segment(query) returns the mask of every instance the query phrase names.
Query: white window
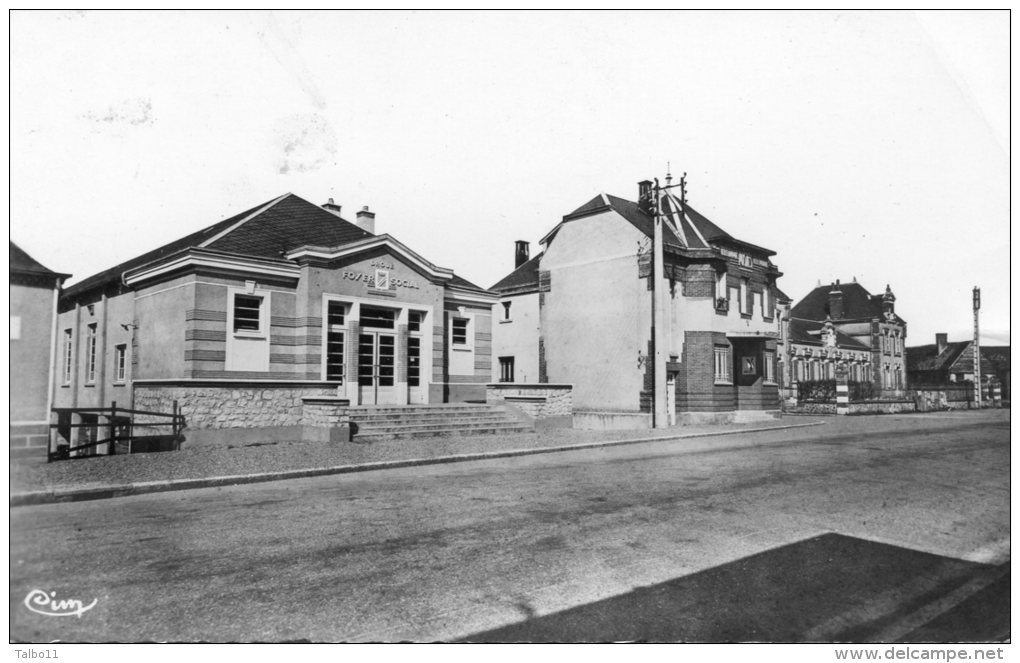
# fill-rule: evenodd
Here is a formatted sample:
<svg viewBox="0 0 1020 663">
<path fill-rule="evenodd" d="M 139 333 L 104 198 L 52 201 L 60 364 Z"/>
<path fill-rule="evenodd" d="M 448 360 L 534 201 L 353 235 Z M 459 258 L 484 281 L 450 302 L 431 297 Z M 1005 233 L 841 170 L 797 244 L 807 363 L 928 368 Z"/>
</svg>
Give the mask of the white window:
<svg viewBox="0 0 1020 663">
<path fill-rule="evenodd" d="M 717 274 L 716 291 L 716 299 L 725 299 L 727 295 L 726 291 L 727 283 L 727 279 L 726 272 L 720 272 Z"/>
<path fill-rule="evenodd" d="M 70 384 L 73 363 L 72 359 L 73 349 L 73 336 L 72 329 L 65 329 L 63 333 L 63 357 L 64 363 L 63 367 L 62 384 Z"/>
<path fill-rule="evenodd" d="M 772 351 L 764 351 L 764 382 L 775 382 L 775 353 Z"/>
<path fill-rule="evenodd" d="M 741 314 L 749 314 L 748 307 L 748 279 L 741 279 L 740 286 L 740 290 L 739 295 L 740 299 L 739 308 Z"/>
<path fill-rule="evenodd" d="M 96 378 L 96 362 L 97 340 L 97 323 L 88 324 L 87 347 L 86 383 L 94 383 Z"/>
<path fill-rule="evenodd" d="M 422 340 L 421 335 L 426 313 L 419 311 L 408 311 L 408 327 L 409 331 L 408 344 L 408 386 L 417 387 L 421 386 L 422 362 Z"/>
<path fill-rule="evenodd" d="M 467 347 L 468 345 L 469 319 L 465 318 L 452 318 L 451 331 L 451 345 Z"/>
<path fill-rule="evenodd" d="M 729 347 L 716 346 L 714 349 L 715 361 L 715 381 L 728 383 L 732 381 L 732 372 L 731 352 Z"/>
<path fill-rule="evenodd" d="M 126 381 L 126 344 L 120 344 L 115 347 L 115 382 L 122 383 Z"/>
<path fill-rule="evenodd" d="M 231 289 L 229 303 L 225 369 L 229 371 L 262 372 L 269 371 L 269 325 L 270 293 L 266 291 L 257 291 L 254 282 L 243 289 Z"/>
<path fill-rule="evenodd" d="M 764 300 L 763 293 L 759 292 L 755 292 L 753 295 L 754 302 L 753 300 L 754 309 L 760 312 L 762 318 L 764 319 L 766 317 L 766 312 L 764 306 Z M 754 312 L 752 309 L 752 313 Z"/>
<path fill-rule="evenodd" d="M 240 334 L 259 334 L 263 332 L 263 304 L 264 300 L 262 296 L 235 293 L 233 304 L 233 332 Z"/>
</svg>

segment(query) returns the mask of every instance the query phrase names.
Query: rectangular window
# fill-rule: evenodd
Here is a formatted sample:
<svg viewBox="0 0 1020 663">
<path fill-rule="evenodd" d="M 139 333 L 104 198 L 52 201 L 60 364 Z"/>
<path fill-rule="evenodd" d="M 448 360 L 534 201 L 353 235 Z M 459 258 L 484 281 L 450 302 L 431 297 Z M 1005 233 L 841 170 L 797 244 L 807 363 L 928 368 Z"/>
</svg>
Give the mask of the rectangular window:
<svg viewBox="0 0 1020 663">
<path fill-rule="evenodd" d="M 764 356 L 764 380 L 767 382 L 775 382 L 775 353 L 772 351 L 765 351 Z"/>
<path fill-rule="evenodd" d="M 715 347 L 714 351 L 715 357 L 715 382 L 732 382 L 731 367 L 731 353 L 729 347 Z"/>
<path fill-rule="evenodd" d="M 63 357 L 64 361 L 63 370 L 63 384 L 69 384 L 71 380 L 71 376 L 73 363 L 72 359 L 73 349 L 73 335 L 71 329 L 65 329 L 63 333 Z"/>
<path fill-rule="evenodd" d="M 740 285 L 740 314 L 749 314 L 748 308 L 749 304 L 748 299 L 748 279 L 742 279 Z"/>
<path fill-rule="evenodd" d="M 343 383 L 344 379 L 345 357 L 345 323 L 347 306 L 340 302 L 330 301 L 327 305 L 326 356 L 326 380 Z"/>
<path fill-rule="evenodd" d="M 767 317 L 766 312 L 764 305 L 764 298 L 763 293 L 759 292 L 755 292 L 753 295 L 753 308 L 752 313 L 756 310 L 760 312 L 761 316 L 763 319 Z"/>
<path fill-rule="evenodd" d="M 738 306 L 735 303 L 739 301 L 739 289 L 735 287 L 727 287 L 727 299 L 729 306 L 729 310 L 733 310 Z"/>
<path fill-rule="evenodd" d="M 388 309 L 364 305 L 361 305 L 360 322 L 363 328 L 395 329 L 396 310 Z"/>
<path fill-rule="evenodd" d="M 87 347 L 86 383 L 94 383 L 96 376 L 96 362 L 97 340 L 97 323 L 88 324 Z"/>
<path fill-rule="evenodd" d="M 465 318 L 452 318 L 452 334 L 451 339 L 453 345 L 467 345 L 468 337 L 468 324 L 469 320 Z"/>
<path fill-rule="evenodd" d="M 720 272 L 717 274 L 716 291 L 716 299 L 727 299 L 726 285 L 727 281 L 726 272 Z"/>
<path fill-rule="evenodd" d="M 424 321 L 425 313 L 420 311 L 410 311 L 408 318 L 408 328 L 410 332 L 420 332 Z"/>
<path fill-rule="evenodd" d="M 515 382 L 514 375 L 514 357 L 499 357 L 500 369 L 500 382 L 507 383 Z"/>
<path fill-rule="evenodd" d="M 408 339 L 408 384 L 411 388 L 420 386 L 421 365 L 421 338 L 411 335 Z"/>
<path fill-rule="evenodd" d="M 258 333 L 262 331 L 262 313 L 263 297 L 243 294 L 235 294 L 233 309 L 233 332 Z"/>
<path fill-rule="evenodd" d="M 126 344 L 120 344 L 115 347 L 115 382 L 122 383 L 126 381 Z"/>
<path fill-rule="evenodd" d="M 508 302 L 502 302 L 503 310 L 503 321 L 511 321 L 511 306 L 512 302 L 506 301 Z"/>
</svg>

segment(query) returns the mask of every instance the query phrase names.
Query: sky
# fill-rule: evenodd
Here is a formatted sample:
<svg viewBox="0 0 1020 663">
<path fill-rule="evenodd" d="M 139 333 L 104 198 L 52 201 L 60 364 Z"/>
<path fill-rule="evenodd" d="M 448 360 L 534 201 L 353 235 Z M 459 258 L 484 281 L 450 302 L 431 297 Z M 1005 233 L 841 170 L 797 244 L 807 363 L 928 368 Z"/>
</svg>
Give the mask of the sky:
<svg viewBox="0 0 1020 663">
<path fill-rule="evenodd" d="M 433 262 L 487 288 L 513 269 L 513 240 L 537 242 L 567 214 L 601 191 L 635 200 L 638 180 L 687 173 L 689 204 L 731 234 L 775 251 L 782 290 L 797 301 L 818 284 L 856 279 L 874 294 L 893 288 L 898 312 L 908 323 L 908 345 L 932 343 L 938 331 L 960 341 L 972 337 L 971 288 L 982 288 L 982 343 L 1010 343 L 1009 12 L 939 12 L 298 12 L 20 12 L 11 13 L 10 238 L 44 265 L 80 279 L 289 191 L 319 205 L 333 197 L 349 220 L 366 204 L 376 213 L 376 232 L 390 234 Z"/>
</svg>

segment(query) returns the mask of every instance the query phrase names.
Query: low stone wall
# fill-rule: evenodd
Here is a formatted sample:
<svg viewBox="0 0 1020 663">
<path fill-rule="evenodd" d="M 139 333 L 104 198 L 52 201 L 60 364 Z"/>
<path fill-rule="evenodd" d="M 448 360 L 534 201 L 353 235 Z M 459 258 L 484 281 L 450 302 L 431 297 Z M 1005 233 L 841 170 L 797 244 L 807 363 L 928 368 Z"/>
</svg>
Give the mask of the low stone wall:
<svg viewBox="0 0 1020 663">
<path fill-rule="evenodd" d="M 573 426 L 578 429 L 593 430 L 624 430 L 647 429 L 652 428 L 652 413 L 583 410 L 574 412 L 573 419 Z"/>
<path fill-rule="evenodd" d="M 134 409 L 171 413 L 175 399 L 186 422 L 185 445 L 216 445 L 267 440 L 296 440 L 304 438 L 305 410 L 304 398 L 330 398 L 336 395 L 335 387 L 318 385 L 307 382 L 288 383 L 282 382 L 231 381 L 222 383 L 211 381 L 177 381 L 164 383 L 139 381 L 134 384 Z M 144 422 L 144 417 L 138 417 L 137 421 Z"/>
<path fill-rule="evenodd" d="M 304 439 L 314 441 L 346 442 L 351 440 L 349 400 L 338 398 L 306 397 L 303 401 L 303 423 Z"/>
<path fill-rule="evenodd" d="M 531 420 L 539 427 L 573 427 L 572 384 L 522 383 L 494 383 L 486 385 L 486 402 L 511 406 Z"/>
<path fill-rule="evenodd" d="M 913 400 L 883 400 L 879 401 L 861 401 L 849 403 L 849 410 L 848 414 L 887 414 L 905 412 L 916 412 L 916 406 Z"/>
</svg>

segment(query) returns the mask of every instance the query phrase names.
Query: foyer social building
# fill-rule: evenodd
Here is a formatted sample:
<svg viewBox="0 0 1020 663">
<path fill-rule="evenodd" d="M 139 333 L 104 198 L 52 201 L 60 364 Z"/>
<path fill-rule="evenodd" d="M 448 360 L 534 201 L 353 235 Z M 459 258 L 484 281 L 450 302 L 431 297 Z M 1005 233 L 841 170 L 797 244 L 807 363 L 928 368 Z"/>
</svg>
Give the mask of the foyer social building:
<svg viewBox="0 0 1020 663">
<path fill-rule="evenodd" d="M 531 258 L 529 243 L 521 241 L 515 245 L 515 269 L 490 288 L 500 296 L 493 315 L 493 374 L 503 383 L 570 384 L 573 390 L 574 423 L 580 427 L 652 427 L 654 402 L 664 395 L 669 424 L 771 417 L 781 409 L 776 358 L 780 327 L 777 310 L 779 268 L 771 261 L 776 252 L 732 236 L 675 195 L 658 192 L 650 180 L 638 183 L 638 203 L 603 192 L 568 214 L 539 241 L 543 250 Z M 665 394 L 656 394 L 653 330 L 653 292 L 657 287 L 667 294 L 661 323 L 665 328 Z M 663 219 L 663 262 L 653 270 L 654 215 Z"/>
<path fill-rule="evenodd" d="M 302 406 L 308 399 L 333 398 L 355 405 L 484 401 L 491 376 L 491 313 L 495 295 L 438 266 L 387 234 L 376 234 L 374 214 L 364 207 L 350 223 L 332 201 L 320 206 L 288 193 L 87 278 L 65 290 L 60 300 L 57 325 L 58 343 L 55 406 L 76 408 L 117 406 L 167 412 L 176 400 L 187 418 L 191 442 L 220 441 L 239 431 L 258 430 L 281 439 L 296 439 L 302 436 Z"/>
</svg>

